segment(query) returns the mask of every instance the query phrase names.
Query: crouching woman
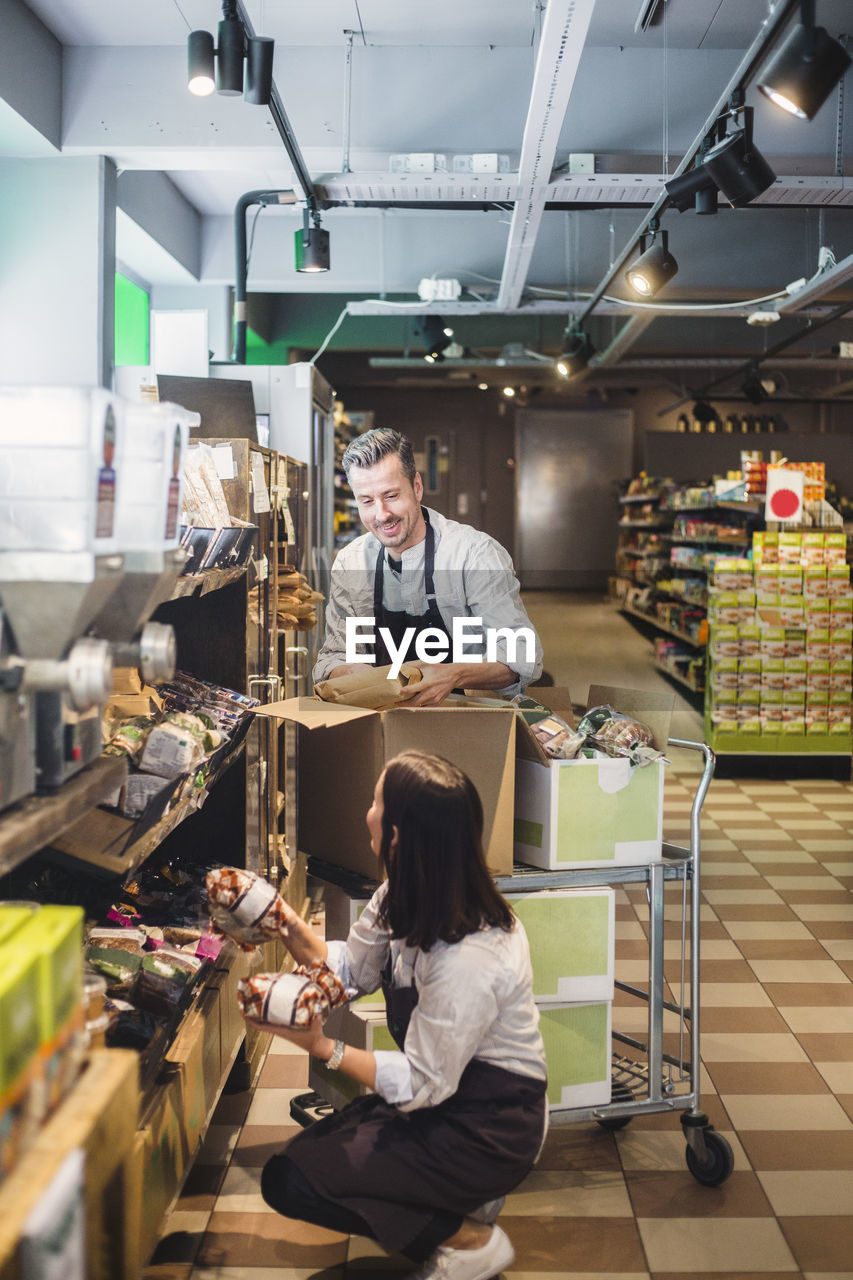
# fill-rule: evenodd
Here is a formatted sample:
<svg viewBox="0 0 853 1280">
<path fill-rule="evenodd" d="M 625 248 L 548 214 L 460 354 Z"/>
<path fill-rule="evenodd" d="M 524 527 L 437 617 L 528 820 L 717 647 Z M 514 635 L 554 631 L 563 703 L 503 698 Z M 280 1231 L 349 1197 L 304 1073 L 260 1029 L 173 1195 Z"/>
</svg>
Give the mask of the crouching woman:
<svg viewBox="0 0 853 1280">
<path fill-rule="evenodd" d="M 388 1026 L 400 1050 L 368 1052 L 327 1038 L 318 1019 L 307 1032 L 264 1026 L 374 1091 L 303 1131 L 266 1164 L 261 1185 L 266 1202 L 281 1214 L 347 1233 L 373 1237 L 387 1250 L 401 1252 L 419 1266 L 419 1279 L 486 1280 L 512 1264 L 514 1252 L 507 1235 L 493 1223 L 504 1197 L 525 1178 L 541 1149 L 547 1118 L 545 1058 L 534 1000 L 528 943 L 523 927 L 493 883 L 482 852 L 483 812 L 478 793 L 466 775 L 443 758 L 408 751 L 391 760 L 377 782 L 366 824 L 385 879 L 344 941 L 323 942 L 294 912 L 288 945 L 297 963 L 325 960 L 358 994 L 384 990 Z"/>
</svg>

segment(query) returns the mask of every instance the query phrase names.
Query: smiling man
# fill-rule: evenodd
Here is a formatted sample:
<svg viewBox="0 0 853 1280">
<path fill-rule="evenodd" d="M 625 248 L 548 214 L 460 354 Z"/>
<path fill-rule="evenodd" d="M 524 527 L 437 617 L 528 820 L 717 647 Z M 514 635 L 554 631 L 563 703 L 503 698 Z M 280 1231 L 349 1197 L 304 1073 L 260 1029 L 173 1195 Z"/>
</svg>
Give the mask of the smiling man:
<svg viewBox="0 0 853 1280">
<path fill-rule="evenodd" d="M 507 698 L 521 692 L 541 673 L 541 646 L 520 599 L 520 590 L 509 554 L 492 537 L 422 506 L 423 483 L 416 469 L 410 441 L 396 431 L 379 427 L 353 440 L 342 460 L 366 533 L 342 549 L 333 564 L 324 642 L 313 672 L 314 682 L 355 671 L 366 661 L 382 666 L 407 660 L 420 664 L 424 678 L 409 687 L 412 705 L 434 706 L 456 689 L 492 690 Z M 353 637 L 358 632 L 360 661 L 353 661 Z"/>
</svg>

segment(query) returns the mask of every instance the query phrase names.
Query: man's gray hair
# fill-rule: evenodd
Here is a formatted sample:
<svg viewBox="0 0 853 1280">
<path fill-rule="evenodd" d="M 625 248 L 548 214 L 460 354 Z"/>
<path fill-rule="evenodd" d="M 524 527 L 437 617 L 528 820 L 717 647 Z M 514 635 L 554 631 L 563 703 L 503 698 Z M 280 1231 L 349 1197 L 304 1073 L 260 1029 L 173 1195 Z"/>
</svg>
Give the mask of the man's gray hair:
<svg viewBox="0 0 853 1280">
<path fill-rule="evenodd" d="M 399 432 L 389 428 L 374 428 L 352 440 L 343 456 L 342 463 L 348 482 L 352 468 L 368 468 L 374 466 L 384 458 L 395 454 L 399 457 L 404 474 L 412 485 L 417 472 L 411 442 Z"/>
</svg>

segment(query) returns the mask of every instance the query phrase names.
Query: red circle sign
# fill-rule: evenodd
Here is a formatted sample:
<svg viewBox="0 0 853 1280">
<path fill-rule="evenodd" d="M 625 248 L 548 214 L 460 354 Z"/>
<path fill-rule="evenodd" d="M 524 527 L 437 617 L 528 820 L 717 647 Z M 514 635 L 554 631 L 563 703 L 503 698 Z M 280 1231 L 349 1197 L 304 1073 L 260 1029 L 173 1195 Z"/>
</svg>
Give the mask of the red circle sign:
<svg viewBox="0 0 853 1280">
<path fill-rule="evenodd" d="M 800 508 L 800 500 L 798 494 L 789 488 L 780 488 L 773 493 L 770 499 L 770 507 L 774 516 L 781 520 L 789 520 L 797 514 Z"/>
</svg>

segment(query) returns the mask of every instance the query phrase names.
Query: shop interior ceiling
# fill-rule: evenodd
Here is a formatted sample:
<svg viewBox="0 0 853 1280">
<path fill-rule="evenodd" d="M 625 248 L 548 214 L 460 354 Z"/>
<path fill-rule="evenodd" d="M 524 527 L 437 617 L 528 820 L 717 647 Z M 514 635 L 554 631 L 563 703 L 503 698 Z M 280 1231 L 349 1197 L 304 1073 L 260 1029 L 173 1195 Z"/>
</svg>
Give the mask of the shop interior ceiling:
<svg viewBox="0 0 853 1280">
<path fill-rule="evenodd" d="M 187 34 L 192 30 L 217 31 L 219 1 L 4 0 L 7 20 L 0 71 L 0 155 L 111 156 L 119 170 L 118 260 L 148 285 L 235 286 L 234 209 L 247 192 L 294 190 L 297 203 L 247 208 L 249 324 L 310 356 L 347 308 L 328 351 L 353 380 L 402 385 L 554 384 L 553 360 L 566 344 L 566 331 L 582 326 L 596 351 L 569 389 L 655 384 L 692 397 L 722 386 L 738 398 L 752 364 L 780 397 L 853 398 L 853 277 L 853 74 L 842 79 L 810 122 L 773 107 L 756 89 L 757 71 L 802 16 L 799 0 L 437 0 L 426 6 L 407 0 L 232 0 L 248 31 L 275 39 L 274 85 L 293 147 L 288 147 L 274 110 L 217 94 L 197 99 L 187 91 Z M 721 197 L 716 217 L 668 207 L 664 182 L 689 166 L 711 122 L 726 109 L 738 87 L 754 112 L 754 142 L 777 176 L 748 206 L 732 210 Z M 678 274 L 643 308 L 625 283 L 624 269 L 655 214 L 678 264 Z M 331 270 L 313 275 L 294 271 L 294 240 L 307 205 L 331 237 Z M 815 0 L 817 23 L 853 52 L 852 0 Z M 425 363 L 417 318 L 433 312 L 453 328 L 455 345 L 431 366 Z M 460 298 L 419 301 L 421 281 L 459 281 Z M 802 278 L 811 283 L 801 297 L 784 291 Z M 763 325 L 750 319 L 757 310 L 779 314 Z"/>
</svg>

